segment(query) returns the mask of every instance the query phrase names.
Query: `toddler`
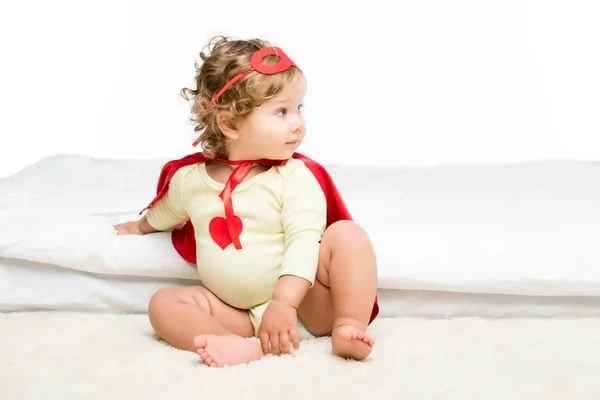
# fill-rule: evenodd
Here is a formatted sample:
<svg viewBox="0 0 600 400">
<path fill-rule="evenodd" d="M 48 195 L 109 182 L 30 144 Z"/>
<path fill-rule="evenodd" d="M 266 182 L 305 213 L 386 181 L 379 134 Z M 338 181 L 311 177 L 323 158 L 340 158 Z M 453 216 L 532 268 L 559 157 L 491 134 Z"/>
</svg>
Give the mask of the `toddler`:
<svg viewBox="0 0 600 400">
<path fill-rule="evenodd" d="M 172 241 L 178 253 L 198 270 L 202 286 L 163 288 L 152 296 L 148 310 L 151 325 L 159 336 L 176 348 L 197 352 L 206 366 L 221 367 L 251 362 L 269 354 L 287 354 L 299 348 L 302 338 L 331 336 L 333 355 L 363 361 L 371 352 L 375 342 L 365 331 L 377 314 L 377 266 L 373 247 L 365 231 L 353 222 L 331 178 L 321 165 L 297 152 L 306 134 L 302 110 L 307 84 L 303 72 L 282 50 L 262 40 L 237 40 L 216 36 L 200 54 L 202 63 L 196 66 L 195 89 L 182 88 L 181 96 L 192 103 L 192 120 L 199 135 L 194 145 L 201 144 L 202 151 L 168 163 L 161 170 L 156 198 L 150 203 L 140 220 L 114 225 L 118 234 L 147 234 L 158 231 L 172 230 Z"/>
</svg>

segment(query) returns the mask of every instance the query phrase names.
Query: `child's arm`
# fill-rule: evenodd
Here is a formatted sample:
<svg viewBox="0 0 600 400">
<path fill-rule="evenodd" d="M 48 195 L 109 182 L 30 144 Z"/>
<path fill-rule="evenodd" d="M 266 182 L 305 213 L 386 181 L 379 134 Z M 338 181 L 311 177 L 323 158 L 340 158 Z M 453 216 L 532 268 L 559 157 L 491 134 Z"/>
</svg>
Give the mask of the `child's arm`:
<svg viewBox="0 0 600 400">
<path fill-rule="evenodd" d="M 137 222 L 138 229 L 139 229 L 142 234 L 146 234 L 160 231 L 156 229 L 149 223 L 146 215 L 143 215 Z"/>
<path fill-rule="evenodd" d="M 147 234 L 155 232 L 167 230 L 189 219 L 183 205 L 182 194 L 182 184 L 183 174 L 179 170 L 171 180 L 166 194 L 156 202 L 153 206 L 148 209 L 147 213 L 138 220 L 115 225 L 114 228 L 119 235 L 128 234 Z"/>
<path fill-rule="evenodd" d="M 281 301 L 288 305 L 292 306 L 293 308 L 298 309 L 302 300 L 312 285 L 312 283 L 306 279 L 291 275 L 286 275 L 279 278 L 278 282 L 276 285 L 272 298 L 275 300 Z"/>
<path fill-rule="evenodd" d="M 258 335 L 264 353 L 289 354 L 290 350 L 289 340 L 291 339 L 294 349 L 298 350 L 301 337 L 297 324 L 297 309 L 316 278 L 319 257 L 320 241 L 326 225 L 327 210 L 325 196 L 314 175 L 303 164 L 291 172 L 284 186 L 282 212 L 281 216 L 285 238 L 284 256 L 278 282 L 275 286 L 271 301 L 264 312 Z"/>
<path fill-rule="evenodd" d="M 320 243 L 326 224 L 327 210 L 326 200 L 321 187 L 310 170 L 303 165 L 291 172 L 284 189 L 282 212 L 282 219 L 285 236 L 285 252 L 279 280 L 273 294 L 273 299 L 283 301 L 287 304 L 297 308 L 309 289 L 314 283 L 318 264 Z"/>
<path fill-rule="evenodd" d="M 113 226 L 116 231 L 118 235 L 130 235 L 128 234 L 141 235 L 158 231 L 152 227 L 148 222 L 146 216 L 144 216 L 138 220 L 134 221 L 130 221 L 123 223 L 117 224 Z"/>
</svg>

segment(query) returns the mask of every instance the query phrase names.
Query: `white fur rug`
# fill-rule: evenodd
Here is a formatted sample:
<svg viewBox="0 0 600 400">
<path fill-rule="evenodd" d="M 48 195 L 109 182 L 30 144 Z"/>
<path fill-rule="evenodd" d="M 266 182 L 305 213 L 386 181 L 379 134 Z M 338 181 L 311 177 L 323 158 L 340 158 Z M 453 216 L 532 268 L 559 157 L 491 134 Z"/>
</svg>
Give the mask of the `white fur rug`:
<svg viewBox="0 0 600 400">
<path fill-rule="evenodd" d="M 372 398 L 377 399 L 600 399 L 600 319 L 562 320 L 499 320 L 461 319 L 448 320 L 378 319 L 370 331 L 377 341 L 372 357 L 364 362 L 347 361 L 330 356 L 330 344 L 327 338 L 305 341 L 295 356 L 269 357 L 250 365 L 216 369 L 203 366 L 196 355 L 174 349 L 155 339 L 145 315 L 120 315 L 45 312 L 0 314 L 0 398 L 8 400 L 61 399 L 336 399 Z"/>
</svg>

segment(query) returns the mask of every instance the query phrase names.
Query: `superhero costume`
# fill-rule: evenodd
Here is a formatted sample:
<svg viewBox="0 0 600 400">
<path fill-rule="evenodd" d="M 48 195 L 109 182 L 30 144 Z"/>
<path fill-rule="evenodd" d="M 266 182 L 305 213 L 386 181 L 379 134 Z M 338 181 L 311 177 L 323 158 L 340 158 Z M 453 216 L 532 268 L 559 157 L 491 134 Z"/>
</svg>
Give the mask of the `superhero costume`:
<svg viewBox="0 0 600 400">
<path fill-rule="evenodd" d="M 223 200 L 225 209 L 225 218 L 216 217 L 211 220 L 210 227 L 211 236 L 223 250 L 231 243 L 239 250 L 243 247 L 238 238 L 242 228 L 241 220 L 235 215 L 231 199 L 231 195 L 237 185 L 241 181 L 253 164 L 259 164 L 267 167 L 286 164 L 286 160 L 252 160 L 235 162 L 224 159 L 217 159 L 222 162 L 237 165 L 227 182 L 220 196 Z M 340 220 L 353 220 L 338 190 L 330 176 L 323 166 L 311 159 L 299 153 L 294 153 L 292 157 L 300 160 L 311 171 L 324 193 L 327 205 L 327 214 L 326 227 Z M 269 47 L 256 52 L 252 58 L 252 68 L 243 71 L 230 81 L 218 94 L 213 97 L 211 104 L 215 104 L 222 93 L 245 74 L 253 70 L 262 73 L 277 73 L 291 67 L 297 67 L 280 49 Z M 147 207 L 142 210 L 140 214 L 155 204 L 167 192 L 170 180 L 179 169 L 185 166 L 207 162 L 207 158 L 201 153 L 194 153 L 177 160 L 170 161 L 163 166 L 157 184 L 157 194 Z M 172 233 L 172 242 L 177 252 L 189 263 L 196 264 L 196 247 L 193 224 L 189 221 L 176 227 Z M 279 63 L 267 67 L 262 64 L 262 59 L 268 55 L 278 55 L 280 59 Z M 379 311 L 378 300 L 376 296 L 369 322 L 373 322 Z"/>
</svg>

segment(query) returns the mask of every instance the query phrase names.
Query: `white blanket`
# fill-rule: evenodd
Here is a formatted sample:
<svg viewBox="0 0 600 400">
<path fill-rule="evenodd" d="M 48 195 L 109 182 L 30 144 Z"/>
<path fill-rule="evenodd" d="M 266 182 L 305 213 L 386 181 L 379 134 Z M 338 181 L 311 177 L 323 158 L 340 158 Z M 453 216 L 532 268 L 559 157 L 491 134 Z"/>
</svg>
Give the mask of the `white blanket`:
<svg viewBox="0 0 600 400">
<path fill-rule="evenodd" d="M 330 166 L 330 171 L 354 217 L 371 235 L 378 255 L 380 288 L 392 289 L 437 290 L 454 292 L 519 294 L 549 296 L 600 296 L 600 185 L 600 163 L 558 161 L 498 165 L 377 168 Z M 75 155 L 60 155 L 45 159 L 13 176 L 0 180 L 0 258 L 25 260 L 103 275 L 196 279 L 196 272 L 176 254 L 170 243 L 169 232 L 140 236 L 116 236 L 111 224 L 137 217 L 137 213 L 153 198 L 160 168 L 166 160 L 120 160 L 98 159 Z"/>
</svg>

